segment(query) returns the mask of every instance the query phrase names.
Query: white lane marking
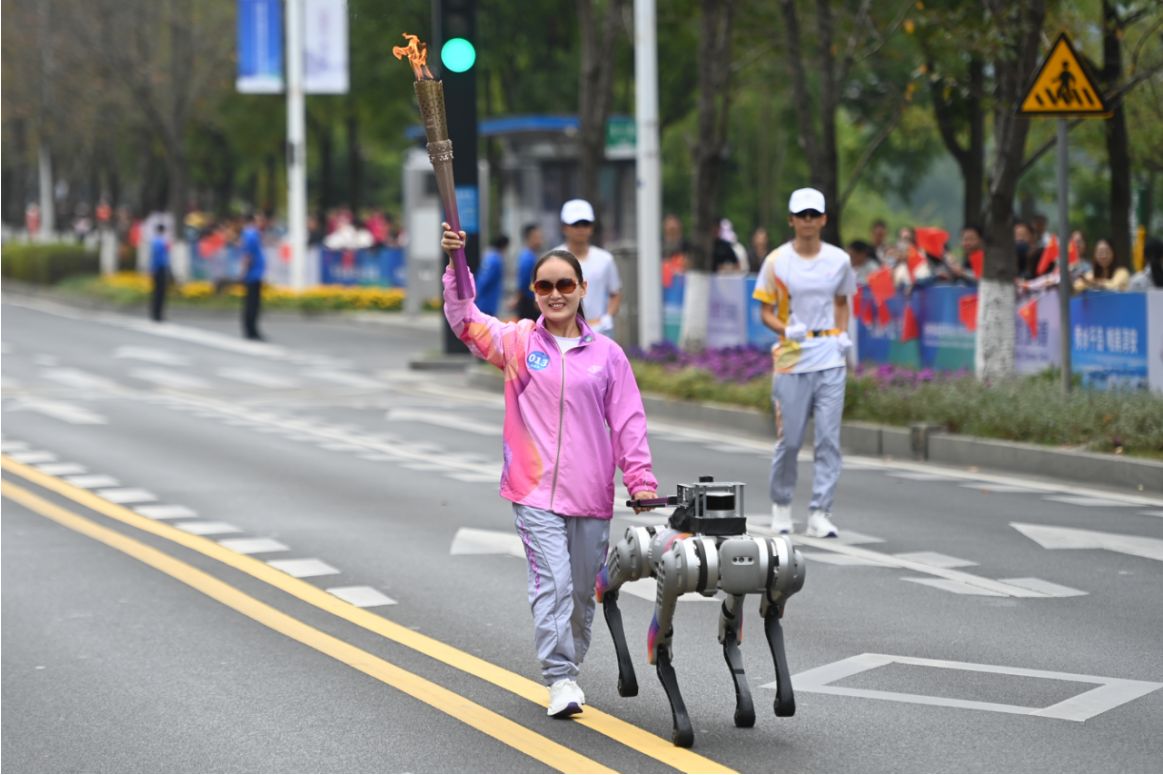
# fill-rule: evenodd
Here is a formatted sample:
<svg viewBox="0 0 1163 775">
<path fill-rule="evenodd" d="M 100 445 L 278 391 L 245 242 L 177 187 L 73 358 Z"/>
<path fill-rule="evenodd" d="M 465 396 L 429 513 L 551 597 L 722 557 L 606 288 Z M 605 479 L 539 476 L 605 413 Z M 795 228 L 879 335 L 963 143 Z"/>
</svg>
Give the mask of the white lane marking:
<svg viewBox="0 0 1163 775">
<path fill-rule="evenodd" d="M 339 442 L 330 442 L 317 445 L 321 449 L 332 451 L 344 452 L 361 451 L 366 448 L 362 445 Z"/>
<path fill-rule="evenodd" d="M 119 487 L 121 483 L 115 478 L 111 476 L 100 474 L 83 474 L 64 477 L 64 481 L 73 486 L 85 489 L 93 489 L 110 487 L 111 488 Z"/>
<path fill-rule="evenodd" d="M 754 451 L 745 447 L 740 447 L 735 445 L 725 444 L 713 444 L 706 447 L 706 448 L 713 451 L 731 454 L 752 454 Z"/>
<path fill-rule="evenodd" d="M 185 506 L 176 504 L 154 504 L 135 507 L 133 510 L 138 513 L 149 518 L 161 520 L 183 518 L 196 518 L 199 516 L 196 511 Z"/>
<path fill-rule="evenodd" d="M 30 446 L 27 442 L 17 441 L 6 441 L 0 444 L 0 452 L 6 453 L 10 453 L 28 450 Z"/>
<path fill-rule="evenodd" d="M 1053 501 L 1081 506 L 1092 507 L 1128 507 L 1134 504 L 1104 498 L 1081 496 L 1045 496 L 1043 500 Z"/>
<path fill-rule="evenodd" d="M 10 458 L 17 462 L 25 464 L 50 463 L 54 462 L 58 459 L 56 454 L 47 451 L 39 450 L 34 451 L 16 452 L 9 454 Z"/>
<path fill-rule="evenodd" d="M 23 398 L 9 406 L 7 410 L 16 412 L 27 411 L 34 412 L 75 425 L 86 425 L 109 424 L 106 417 L 81 406 L 61 401 L 36 398 Z"/>
<path fill-rule="evenodd" d="M 1031 577 L 1022 577 L 1024 578 L 999 579 L 1005 583 L 1044 593 L 1054 597 L 1064 597 L 1083 596 L 1088 594 L 1087 592 Z"/>
<path fill-rule="evenodd" d="M 1155 511 L 1143 511 L 1139 512 L 1139 514 L 1147 516 L 1159 517 L 1163 517 L 1163 510 L 1159 510 Z"/>
<path fill-rule="evenodd" d="M 941 482 L 956 481 L 953 477 L 940 474 L 905 472 L 885 472 L 886 476 L 908 480 L 921 481 Z"/>
<path fill-rule="evenodd" d="M 489 530 L 463 527 L 457 530 L 450 547 L 450 555 L 503 554 L 521 558 L 526 556 L 524 546 L 519 536 L 514 532 Z"/>
<path fill-rule="evenodd" d="M 503 429 L 502 425 L 498 423 L 488 423 L 457 415 L 411 409 L 393 409 L 386 412 L 385 419 L 396 422 L 418 422 L 486 436 L 500 436 Z"/>
<path fill-rule="evenodd" d="M 838 543 L 835 539 L 819 539 L 795 534 L 793 541 L 798 544 L 875 561 L 907 570 L 918 572 L 981 588 L 987 591 L 1015 597 L 1036 597 L 1043 598 L 1047 595 L 953 569 L 936 567 L 855 546 Z M 771 530 L 751 528 L 751 532 L 772 535 Z"/>
<path fill-rule="evenodd" d="M 130 376 L 145 381 L 167 387 L 183 389 L 207 389 L 212 386 L 209 382 L 201 378 L 181 372 L 177 372 L 164 369 L 138 369 L 130 372 Z"/>
<path fill-rule="evenodd" d="M 189 533 L 196 535 L 208 535 L 232 533 L 237 533 L 244 532 L 239 528 L 229 523 L 217 521 L 208 521 L 206 522 L 191 522 L 175 523 L 175 527 Z"/>
<path fill-rule="evenodd" d="M 922 584 L 957 594 L 968 595 L 1005 597 L 1005 594 L 980 587 L 967 584 L 963 582 L 940 578 L 912 578 L 906 577 L 901 580 Z"/>
<path fill-rule="evenodd" d="M 643 578 L 632 582 L 628 582 L 622 585 L 619 591 L 654 603 L 657 598 L 657 581 L 653 578 Z M 714 603 L 722 601 L 725 597 L 721 592 L 709 597 L 696 593 L 685 593 L 678 598 L 678 602 L 710 602 Z"/>
<path fill-rule="evenodd" d="M 1163 540 L 1146 537 L 1061 527 L 1020 523 L 1009 523 L 1018 531 L 1047 549 L 1084 549 L 1095 548 L 1142 557 L 1163 562 Z"/>
<path fill-rule="evenodd" d="M 314 369 L 301 372 L 303 376 L 330 382 L 349 387 L 365 389 L 382 389 L 388 387 L 385 383 L 362 374 L 354 372 L 331 369 Z"/>
<path fill-rule="evenodd" d="M 895 567 L 886 563 L 870 559 L 840 554 L 833 554 L 821 552 L 815 552 L 803 551 L 802 555 L 811 561 L 840 566 Z"/>
<path fill-rule="evenodd" d="M 230 426 L 241 427 L 254 427 L 261 424 L 250 420 L 234 419 L 228 419 L 223 421 L 223 424 Z"/>
<path fill-rule="evenodd" d="M 33 357 L 34 364 L 42 366 L 56 366 L 60 359 L 56 356 L 45 354 L 38 354 Z"/>
<path fill-rule="evenodd" d="M 267 564 L 296 578 L 301 578 L 340 574 L 339 570 L 318 559 L 312 558 L 280 560 L 269 560 Z"/>
<path fill-rule="evenodd" d="M 450 467 L 442 463 L 434 463 L 423 462 L 419 463 L 403 463 L 400 467 L 415 471 L 429 472 L 446 471 Z"/>
<path fill-rule="evenodd" d="M 981 710 L 1068 720 L 1082 722 L 1163 687 L 1160 683 L 950 661 L 866 653 L 797 674 L 791 678 L 795 688 L 799 691 L 946 707 Z M 1045 708 L 1035 708 L 910 694 L 831 686 L 835 682 L 874 668 L 894 663 L 957 670 L 1096 684 L 1100 686 Z M 772 682 L 761 687 L 775 689 L 776 683 Z"/>
<path fill-rule="evenodd" d="M 16 390 L 22 387 L 22 382 L 11 377 L 0 375 L 0 389 L 7 390 Z"/>
<path fill-rule="evenodd" d="M 964 488 L 987 491 L 992 494 L 1023 493 L 1036 493 L 1041 491 L 1028 487 L 1012 485 L 996 484 L 985 482 L 962 483 L 959 486 Z"/>
<path fill-rule="evenodd" d="M 499 477 L 491 474 L 463 473 L 448 473 L 446 476 L 455 480 L 468 483 L 490 483 L 499 482 Z"/>
<path fill-rule="evenodd" d="M 113 503 L 120 504 L 127 504 L 147 502 L 157 500 L 157 496 L 146 490 L 138 488 L 113 488 L 109 489 L 101 489 L 96 491 L 97 495 Z"/>
<path fill-rule="evenodd" d="M 120 387 L 115 381 L 74 368 L 60 368 L 58 369 L 43 369 L 40 375 L 44 378 L 71 387 L 83 390 L 99 390 L 111 392 L 120 392 Z"/>
<path fill-rule="evenodd" d="M 271 538 L 240 538 L 238 539 L 226 539 L 218 541 L 220 545 L 237 553 L 246 555 L 270 552 L 288 551 L 289 547 L 281 542 Z"/>
<path fill-rule="evenodd" d="M 113 357 L 119 359 L 132 359 L 145 361 L 167 366 L 188 366 L 192 362 L 189 358 L 169 350 L 154 348 L 125 345 L 115 349 Z"/>
<path fill-rule="evenodd" d="M 941 568 L 951 568 L 975 566 L 980 563 L 961 559 L 940 553 L 929 551 L 919 551 L 921 552 L 895 553 L 895 557 L 922 563 Z"/>
<path fill-rule="evenodd" d="M 391 605 L 396 605 L 397 601 L 370 586 L 349 586 L 345 587 L 334 587 L 324 590 L 331 594 L 357 607 L 364 608 Z"/>
<path fill-rule="evenodd" d="M 297 387 L 300 383 L 292 378 L 255 369 L 239 368 L 219 368 L 216 373 L 221 377 L 261 387 L 275 389 L 287 389 Z"/>
<path fill-rule="evenodd" d="M 871 536 L 850 530 L 841 530 L 838 536 L 829 540 L 845 546 L 853 546 L 874 543 L 884 543 L 885 539 Z"/>
<path fill-rule="evenodd" d="M 79 474 L 83 474 L 87 472 L 88 468 L 78 463 L 66 462 L 60 463 L 45 463 L 34 466 L 42 472 L 51 476 L 62 476 Z"/>
</svg>

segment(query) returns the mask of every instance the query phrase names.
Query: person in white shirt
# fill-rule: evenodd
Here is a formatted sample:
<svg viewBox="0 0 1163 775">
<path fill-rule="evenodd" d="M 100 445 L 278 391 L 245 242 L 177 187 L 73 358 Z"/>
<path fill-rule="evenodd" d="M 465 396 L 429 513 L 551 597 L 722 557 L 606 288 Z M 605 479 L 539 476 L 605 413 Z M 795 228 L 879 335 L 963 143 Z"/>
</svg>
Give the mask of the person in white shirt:
<svg viewBox="0 0 1163 775">
<path fill-rule="evenodd" d="M 795 239 L 773 250 L 764 261 L 753 296 L 761 302 L 762 321 L 781 336 L 773 348 L 774 374 L 772 396 L 778 435 L 769 480 L 773 509 L 772 530 L 789 534 L 793 528 L 791 505 L 797 478 L 797 457 L 803 443 L 809 415 L 815 418 L 815 457 L 813 489 L 805 534 L 814 537 L 837 537 L 837 530 L 831 521 L 834 496 L 841 471 L 840 430 L 846 390 L 846 353 L 853 347 L 848 331 L 849 313 L 847 297 L 856 292 L 856 282 L 848 254 L 838 247 L 822 242 L 820 233 L 827 221 L 824 195 L 813 188 L 795 190 L 789 202 L 789 222 L 795 231 Z"/>
<path fill-rule="evenodd" d="M 589 244 L 593 234 L 595 217 L 593 208 L 589 202 L 579 199 L 566 201 L 561 210 L 561 218 L 566 242 L 556 248 L 567 250 L 577 258 L 581 265 L 588 284 L 587 298 L 592 299 L 592 318 L 586 321 L 595 332 L 612 337 L 614 329 L 613 319 L 616 315 L 620 306 L 622 285 L 614 257 L 607 250 Z"/>
</svg>

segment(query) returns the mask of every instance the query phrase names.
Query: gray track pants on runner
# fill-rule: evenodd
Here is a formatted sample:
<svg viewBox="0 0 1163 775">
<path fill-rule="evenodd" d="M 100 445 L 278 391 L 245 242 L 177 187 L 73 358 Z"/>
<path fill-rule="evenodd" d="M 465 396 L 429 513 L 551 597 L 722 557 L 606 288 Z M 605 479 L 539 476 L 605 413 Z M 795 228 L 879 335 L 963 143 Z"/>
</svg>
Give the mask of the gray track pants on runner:
<svg viewBox="0 0 1163 775">
<path fill-rule="evenodd" d="M 815 430 L 814 480 L 810 508 L 831 512 L 836 488 L 841 472 L 840 432 L 846 385 L 846 367 L 841 367 L 799 374 L 776 374 L 773 381 L 772 397 L 777 423 L 778 436 L 769 478 L 770 497 L 774 503 L 783 506 L 791 504 L 797 480 L 797 457 L 803 443 L 809 416 L 814 414 Z"/>
<path fill-rule="evenodd" d="M 535 644 L 545 683 L 549 685 L 566 678 L 575 679 L 589 647 L 595 607 L 595 587 L 597 575 L 605 561 L 608 547 L 610 520 L 596 518 L 563 516 L 546 510 L 513 504 L 515 525 L 524 545 L 528 564 L 528 594 L 534 620 Z"/>
</svg>

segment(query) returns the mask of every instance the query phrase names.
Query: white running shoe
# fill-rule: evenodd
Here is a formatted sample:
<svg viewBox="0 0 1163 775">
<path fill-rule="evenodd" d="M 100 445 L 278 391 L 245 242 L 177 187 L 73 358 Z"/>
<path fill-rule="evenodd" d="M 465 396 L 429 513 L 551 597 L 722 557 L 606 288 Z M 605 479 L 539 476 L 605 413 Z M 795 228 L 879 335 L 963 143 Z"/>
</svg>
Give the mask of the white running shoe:
<svg viewBox="0 0 1163 775">
<path fill-rule="evenodd" d="M 831 521 L 831 514 L 817 509 L 812 512 L 806 526 L 805 535 L 817 538 L 837 537 L 838 533 L 837 529 Z"/>
<path fill-rule="evenodd" d="M 548 715 L 555 718 L 564 718 L 581 713 L 584 702 L 584 696 L 576 683 L 570 679 L 562 679 L 549 686 L 550 699 L 548 710 Z"/>
<path fill-rule="evenodd" d="M 772 510 L 771 530 L 780 533 L 789 533 L 793 532 L 793 523 L 791 513 L 791 504 L 781 506 L 773 503 Z"/>
</svg>

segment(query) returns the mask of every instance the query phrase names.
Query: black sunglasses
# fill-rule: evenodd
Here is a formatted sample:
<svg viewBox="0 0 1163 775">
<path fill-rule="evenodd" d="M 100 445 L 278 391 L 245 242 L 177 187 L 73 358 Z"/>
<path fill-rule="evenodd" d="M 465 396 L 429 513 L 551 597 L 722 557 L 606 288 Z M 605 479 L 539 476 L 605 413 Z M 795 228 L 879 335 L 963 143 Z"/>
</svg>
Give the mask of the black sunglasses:
<svg viewBox="0 0 1163 775">
<path fill-rule="evenodd" d="M 815 219 L 820 217 L 824 214 L 814 209 L 807 209 L 793 214 L 793 217 L 805 219 Z"/>
<path fill-rule="evenodd" d="M 591 227 L 594 225 L 593 221 L 585 220 L 581 220 L 567 225 L 571 226 L 584 228 Z"/>
<path fill-rule="evenodd" d="M 551 294 L 555 287 L 561 294 L 570 294 L 579 286 L 575 278 L 562 278 L 554 283 L 548 280 L 537 280 L 532 284 L 532 288 L 538 296 L 547 296 Z"/>
</svg>

